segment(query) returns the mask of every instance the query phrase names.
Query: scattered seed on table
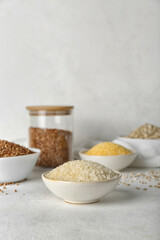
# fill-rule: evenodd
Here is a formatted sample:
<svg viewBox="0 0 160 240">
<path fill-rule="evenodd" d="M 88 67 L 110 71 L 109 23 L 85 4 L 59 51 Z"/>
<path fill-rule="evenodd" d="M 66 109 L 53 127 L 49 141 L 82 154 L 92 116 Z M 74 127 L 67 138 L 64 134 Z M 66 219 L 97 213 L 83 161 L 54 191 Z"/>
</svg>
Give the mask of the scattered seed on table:
<svg viewBox="0 0 160 240">
<path fill-rule="evenodd" d="M 130 180 L 127 182 L 132 183 L 134 182 Z"/>
</svg>

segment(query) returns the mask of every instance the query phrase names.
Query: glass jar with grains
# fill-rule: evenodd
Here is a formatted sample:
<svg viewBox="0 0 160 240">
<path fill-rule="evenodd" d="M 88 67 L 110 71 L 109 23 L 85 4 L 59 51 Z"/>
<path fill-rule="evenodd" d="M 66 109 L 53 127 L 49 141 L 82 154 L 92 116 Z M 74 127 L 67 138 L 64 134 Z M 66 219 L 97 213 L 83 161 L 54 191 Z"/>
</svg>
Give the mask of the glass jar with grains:
<svg viewBox="0 0 160 240">
<path fill-rule="evenodd" d="M 56 167 L 72 159 L 72 141 L 73 135 L 72 137 L 73 120 L 72 118 L 73 106 L 27 106 L 26 109 L 29 110 L 30 119 L 29 134 L 29 147 L 41 149 L 41 153 L 39 158 L 36 164 L 37 166 L 50 167 Z"/>
</svg>

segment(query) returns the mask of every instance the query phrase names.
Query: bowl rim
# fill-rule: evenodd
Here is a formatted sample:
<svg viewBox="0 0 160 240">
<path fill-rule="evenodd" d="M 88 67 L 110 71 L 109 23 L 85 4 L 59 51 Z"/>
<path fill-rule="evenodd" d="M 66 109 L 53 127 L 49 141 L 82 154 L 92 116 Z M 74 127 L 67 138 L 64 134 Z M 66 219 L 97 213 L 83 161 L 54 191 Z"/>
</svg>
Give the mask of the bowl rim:
<svg viewBox="0 0 160 240">
<path fill-rule="evenodd" d="M 80 154 L 86 156 L 93 157 L 96 158 L 94 157 L 100 158 L 104 157 L 102 158 L 107 157 L 116 157 L 116 158 L 120 156 L 129 156 L 137 154 L 137 151 L 129 149 L 129 150 L 132 152 L 128 154 L 116 155 L 88 155 L 84 153 L 88 150 L 82 150 L 78 152 Z"/>
<path fill-rule="evenodd" d="M 10 159 L 14 159 L 12 158 L 16 159 L 20 158 L 24 158 L 35 155 L 40 154 L 41 150 L 36 148 L 27 148 L 30 150 L 34 152 L 34 153 L 29 154 L 25 155 L 16 156 L 4 157 L 0 157 L 0 161 L 6 159 L 6 160 Z"/>
<path fill-rule="evenodd" d="M 42 180 L 44 177 L 44 179 L 49 181 L 53 183 L 55 182 L 58 183 L 65 183 L 70 184 L 68 183 L 73 184 L 83 184 L 81 185 L 86 184 L 94 184 L 105 183 L 112 182 L 116 180 L 121 178 L 122 177 L 122 173 L 118 172 L 120 171 L 113 170 L 113 171 L 119 174 L 119 176 L 113 179 L 110 179 L 106 181 L 97 181 L 93 182 L 95 181 L 89 182 L 78 182 L 68 181 L 58 180 L 50 179 L 45 176 L 48 172 L 49 172 L 51 171 L 47 171 L 43 173 L 42 173 L 41 177 L 42 175 Z M 112 169 L 110 167 L 111 171 Z"/>
</svg>

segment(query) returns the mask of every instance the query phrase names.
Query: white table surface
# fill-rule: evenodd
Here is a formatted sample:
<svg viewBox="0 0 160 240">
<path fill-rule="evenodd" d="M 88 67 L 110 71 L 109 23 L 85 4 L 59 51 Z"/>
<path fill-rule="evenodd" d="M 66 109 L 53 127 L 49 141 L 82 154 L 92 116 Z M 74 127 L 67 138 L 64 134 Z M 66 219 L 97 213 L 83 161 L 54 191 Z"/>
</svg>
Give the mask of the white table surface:
<svg viewBox="0 0 160 240">
<path fill-rule="evenodd" d="M 148 188 L 147 191 L 135 189 L 142 184 L 135 182 L 129 186 L 121 184 L 111 193 L 101 201 L 93 204 L 81 205 L 68 204 L 59 199 L 55 196 L 46 188 L 41 179 L 41 173 L 45 171 L 45 169 L 36 168 L 26 181 L 18 185 L 8 185 L 6 190 L 8 194 L 0 193 L 0 239 L 15 240 L 24 240 L 59 239 L 57 240 L 69 239 L 73 240 L 82 239 L 88 240 L 91 239 L 95 240 L 104 239 L 118 239 L 141 240 L 145 239 L 160 240 L 160 189 L 154 188 Z M 148 169 L 135 169 L 128 169 L 124 172 L 140 172 L 148 171 Z M 13 191 L 17 188 L 17 192 Z"/>
</svg>

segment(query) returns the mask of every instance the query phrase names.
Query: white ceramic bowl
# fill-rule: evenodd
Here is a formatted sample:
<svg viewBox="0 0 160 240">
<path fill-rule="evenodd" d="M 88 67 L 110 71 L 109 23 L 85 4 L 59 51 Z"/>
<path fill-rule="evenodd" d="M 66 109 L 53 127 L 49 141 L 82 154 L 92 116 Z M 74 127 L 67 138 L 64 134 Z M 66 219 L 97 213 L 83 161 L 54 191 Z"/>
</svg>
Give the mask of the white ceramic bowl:
<svg viewBox="0 0 160 240">
<path fill-rule="evenodd" d="M 84 151 L 79 152 L 79 154 L 82 160 L 89 160 L 95 162 L 96 162 L 105 166 L 113 169 L 118 171 L 123 169 L 129 166 L 134 160 L 136 156 L 136 152 L 134 151 L 133 150 L 131 154 L 122 155 L 110 156 L 102 156 L 86 155 L 86 150 Z"/>
<path fill-rule="evenodd" d="M 118 184 L 120 180 L 121 176 L 121 172 L 119 175 L 116 179 L 102 182 L 79 182 L 59 181 L 48 179 L 45 175 L 49 172 L 46 172 L 42 174 L 42 178 L 47 188 L 58 197 L 62 199 L 67 202 L 77 204 L 83 204 L 96 202 L 98 201 L 113 190 Z"/>
<path fill-rule="evenodd" d="M 137 156 L 135 160 L 131 165 L 131 167 L 160 167 L 160 139 L 138 139 L 123 137 L 119 137 L 112 142 L 120 144 L 130 149 L 135 149 L 137 152 Z"/>
<path fill-rule="evenodd" d="M 10 157 L 0 158 L 0 183 L 9 182 L 15 182 L 20 181 L 26 178 L 32 171 L 40 154 L 40 149 L 30 148 L 29 149 L 36 153 L 27 155 L 12 157 Z"/>
</svg>

